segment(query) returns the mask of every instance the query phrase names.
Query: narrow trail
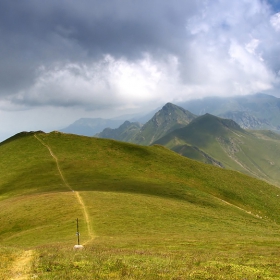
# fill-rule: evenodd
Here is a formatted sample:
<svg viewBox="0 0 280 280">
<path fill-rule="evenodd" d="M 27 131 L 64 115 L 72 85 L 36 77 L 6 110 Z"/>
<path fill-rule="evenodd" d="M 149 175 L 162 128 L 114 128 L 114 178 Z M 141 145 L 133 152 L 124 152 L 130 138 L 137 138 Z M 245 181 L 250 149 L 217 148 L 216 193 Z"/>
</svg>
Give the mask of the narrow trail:
<svg viewBox="0 0 280 280">
<path fill-rule="evenodd" d="M 60 168 L 59 163 L 57 158 L 52 151 L 50 147 L 43 142 L 35 133 L 34 136 L 43 146 L 44 146 L 49 150 L 50 154 L 54 159 L 56 163 L 57 167 L 58 170 L 61 178 L 64 184 L 69 190 L 74 191 L 68 183 L 65 178 Z"/>
<path fill-rule="evenodd" d="M 261 218 L 261 217 L 252 213 L 252 212 L 246 210 L 240 207 L 233 204 L 222 199 L 215 196 L 216 199 L 230 206 L 238 209 L 256 218 L 262 219 Z"/>
<path fill-rule="evenodd" d="M 9 279 L 16 280 L 26 280 L 31 278 L 31 261 L 33 257 L 34 252 L 31 250 L 27 250 L 29 251 L 24 251 L 14 262 L 11 269 L 11 278 Z"/>
<path fill-rule="evenodd" d="M 53 152 L 49 146 L 45 143 L 35 134 L 34 133 L 34 137 L 45 147 L 49 150 L 50 154 L 53 158 L 55 160 L 58 171 L 62 180 L 64 184 L 69 190 L 73 192 L 77 199 L 82 209 L 85 220 L 87 225 L 87 229 L 89 237 L 89 238 L 90 239 L 83 243 L 86 244 L 90 242 L 90 241 L 94 239 L 94 234 L 92 230 L 88 212 L 83 200 L 79 192 L 74 190 L 67 181 L 63 174 L 59 165 L 59 163 L 58 159 Z"/>
</svg>

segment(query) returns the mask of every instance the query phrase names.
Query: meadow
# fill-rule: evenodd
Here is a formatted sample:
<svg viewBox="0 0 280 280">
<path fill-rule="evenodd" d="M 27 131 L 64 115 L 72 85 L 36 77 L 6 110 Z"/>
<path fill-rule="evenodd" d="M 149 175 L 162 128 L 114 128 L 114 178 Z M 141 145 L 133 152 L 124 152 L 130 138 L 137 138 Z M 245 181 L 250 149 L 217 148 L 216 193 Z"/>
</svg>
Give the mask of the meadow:
<svg viewBox="0 0 280 280">
<path fill-rule="evenodd" d="M 227 170 L 204 164 L 181 156 L 159 145 L 147 147 L 109 140 L 78 136 L 54 132 L 47 134 L 39 132 L 20 134 L 0 144 L 0 279 L 280 279 L 280 266 L 279 262 L 280 250 L 280 189 L 267 183 L 247 176 L 238 172 Z M 80 222 L 80 239 L 85 250 L 73 250 L 73 246 L 77 243 L 76 226 L 77 217 Z"/>
</svg>

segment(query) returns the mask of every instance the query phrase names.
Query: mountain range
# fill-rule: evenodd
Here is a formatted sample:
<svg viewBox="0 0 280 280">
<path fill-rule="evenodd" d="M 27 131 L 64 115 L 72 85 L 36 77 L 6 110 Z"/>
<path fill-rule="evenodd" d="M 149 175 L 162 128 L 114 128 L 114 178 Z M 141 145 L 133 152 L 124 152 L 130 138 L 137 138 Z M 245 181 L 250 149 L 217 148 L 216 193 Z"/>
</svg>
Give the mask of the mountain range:
<svg viewBox="0 0 280 280">
<path fill-rule="evenodd" d="M 280 179 L 279 171 L 280 161 L 278 158 L 280 151 L 280 135 L 270 130 L 249 130 L 243 128 L 233 120 L 219 117 L 207 113 L 201 116 L 197 116 L 179 106 L 169 103 L 162 107 L 145 125 L 127 122 L 118 128 L 114 129 L 107 129 L 96 135 L 97 137 L 114 139 L 143 145 L 160 144 L 184 156 L 206 163 L 215 165 L 220 167 L 239 171 L 252 176 L 260 178 L 279 185 Z M 257 96 L 256 98 L 262 97 L 264 96 Z"/>
<path fill-rule="evenodd" d="M 242 128 L 249 129 L 266 129 L 280 131 L 280 99 L 273 96 L 259 93 L 259 94 L 229 97 L 208 97 L 200 99 L 191 100 L 183 103 L 179 103 L 179 105 L 195 114 L 200 115 L 207 113 L 224 118 L 232 119 L 239 124 Z"/>
<path fill-rule="evenodd" d="M 185 109 L 198 116 L 207 113 L 224 118 L 231 119 L 238 123 L 242 128 L 249 129 L 267 129 L 280 132 L 280 99 L 270 95 L 262 94 L 254 94 L 256 95 L 251 95 L 231 97 L 210 97 L 192 100 L 186 102 L 175 104 Z M 133 122 L 138 122 L 142 125 L 145 125 L 159 109 L 156 109 L 148 114 L 124 116 L 122 116 L 117 119 L 86 118 L 78 120 L 60 131 L 68 133 L 80 134 L 81 135 L 92 136 L 103 131 L 103 129 L 108 128 L 114 129 L 117 128 L 126 121 Z"/>
<path fill-rule="evenodd" d="M 86 136 L 92 136 L 102 131 L 107 128 L 111 128 L 112 129 L 117 128 L 127 120 L 134 122 L 139 122 L 139 124 L 142 124 L 147 122 L 158 110 L 158 109 L 152 111 L 147 114 L 146 113 L 133 115 L 126 115 L 115 118 L 82 118 L 76 121 L 65 128 L 58 130 L 62 132 Z"/>
<path fill-rule="evenodd" d="M 123 125 L 122 124 L 119 128 L 113 129 L 108 128 L 99 133 L 95 135 L 96 137 L 113 139 L 118 140 L 135 143 L 143 145 L 150 145 L 156 140 L 168 133 L 178 128 L 184 127 L 192 121 L 196 116 L 188 111 L 178 106 L 174 105 L 168 102 L 163 108 L 156 113 L 151 119 L 142 126 L 138 123 L 126 121 Z M 129 130 L 130 137 L 127 136 Z M 126 135 L 123 138 L 122 135 Z"/>
<path fill-rule="evenodd" d="M 257 177 L 275 184 L 279 185 L 280 179 L 279 169 L 280 163 L 279 157 L 280 151 L 280 135 L 268 130 L 244 130 L 238 124 L 232 120 L 220 118 L 209 114 L 206 114 L 195 119 L 188 125 L 184 127 L 167 134 L 152 144 L 160 144 L 182 155 L 199 161 L 242 172 L 251 176 Z"/>
</svg>

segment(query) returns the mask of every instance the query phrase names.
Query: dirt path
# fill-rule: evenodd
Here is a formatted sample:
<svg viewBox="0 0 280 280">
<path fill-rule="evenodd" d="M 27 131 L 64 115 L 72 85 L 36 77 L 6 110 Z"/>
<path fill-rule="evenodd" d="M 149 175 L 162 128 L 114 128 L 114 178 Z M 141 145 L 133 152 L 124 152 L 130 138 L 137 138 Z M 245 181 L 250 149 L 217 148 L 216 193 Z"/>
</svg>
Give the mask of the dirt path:
<svg viewBox="0 0 280 280">
<path fill-rule="evenodd" d="M 74 191 L 76 192 L 75 193 L 80 204 L 83 210 L 84 216 L 86 221 L 88 232 L 88 234 L 90 238 L 91 239 L 84 243 L 87 243 L 93 239 L 94 239 L 94 235 L 91 229 L 91 224 L 87 210 L 85 205 L 79 193 L 79 192 Z"/>
<path fill-rule="evenodd" d="M 94 240 L 94 234 L 92 230 L 88 212 L 83 200 L 79 192 L 74 190 L 69 184 L 63 174 L 59 165 L 59 163 L 58 159 L 53 152 L 50 147 L 46 144 L 35 134 L 34 133 L 34 137 L 44 146 L 49 150 L 51 156 L 52 156 L 56 163 L 57 168 L 59 172 L 61 178 L 64 184 L 69 190 L 73 192 L 73 193 L 76 197 L 82 209 L 85 220 L 86 221 L 88 234 L 90 239 L 85 242 L 85 243 L 89 243 L 93 238 Z"/>
<path fill-rule="evenodd" d="M 60 168 L 59 163 L 57 158 L 52 151 L 50 147 L 43 142 L 35 133 L 34 136 L 43 146 L 45 146 L 49 151 L 51 156 L 52 156 L 56 163 L 57 167 L 58 170 L 61 178 L 65 186 L 72 191 L 74 191 L 68 183 L 65 178 Z"/>
<path fill-rule="evenodd" d="M 256 218 L 262 219 L 261 218 L 261 217 L 252 213 L 252 212 L 246 210 L 238 206 L 224 200 L 215 196 L 215 198 L 224 203 L 230 206 L 238 209 L 250 215 L 255 217 Z"/>
<path fill-rule="evenodd" d="M 23 280 L 30 279 L 31 277 L 31 263 L 33 256 L 33 251 L 31 250 L 27 250 L 29 251 L 25 251 L 15 260 L 11 269 L 11 278 L 9 279 L 16 280 Z"/>
</svg>

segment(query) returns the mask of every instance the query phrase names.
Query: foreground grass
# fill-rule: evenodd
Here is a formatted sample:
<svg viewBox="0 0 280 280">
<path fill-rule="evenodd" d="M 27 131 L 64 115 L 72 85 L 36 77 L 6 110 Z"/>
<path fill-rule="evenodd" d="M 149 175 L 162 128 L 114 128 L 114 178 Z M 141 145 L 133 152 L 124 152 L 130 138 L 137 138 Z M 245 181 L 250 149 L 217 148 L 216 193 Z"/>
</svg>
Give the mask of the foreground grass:
<svg viewBox="0 0 280 280">
<path fill-rule="evenodd" d="M 64 192 L 60 193 L 52 193 L 25 195 L 4 200 L 0 204 L 0 220 L 1 224 L 0 229 L 0 240 L 2 244 L 21 247 L 24 248 L 29 246 L 33 246 L 41 244 L 63 242 L 71 242 L 76 232 L 76 224 L 75 217 L 82 217 L 82 212 L 78 204 L 77 204 L 75 196 L 70 192 Z M 87 235 L 85 223 L 80 223 L 81 230 Z"/>
<path fill-rule="evenodd" d="M 73 251 L 72 248 L 60 246 L 37 248 L 37 254 L 33 261 L 31 275 L 37 279 L 214 279 L 279 279 L 280 265 L 278 261 L 280 250 L 279 245 L 266 243 L 253 244 L 231 243 L 215 243 L 202 242 L 195 244 L 181 244 L 174 247 L 140 248 L 135 249 L 127 248 L 116 248 L 99 244 L 87 247 L 82 251 Z"/>
<path fill-rule="evenodd" d="M 96 192 L 81 192 L 82 197 L 87 205 L 93 224 L 96 236 L 92 242 L 86 245 L 84 251 L 74 251 L 73 246 L 76 241 L 73 233 L 72 243 L 65 244 L 61 239 L 60 243 L 32 246 L 34 256 L 31 267 L 30 279 L 199 279 L 279 279 L 280 266 L 279 262 L 280 252 L 280 230 L 278 225 L 251 215 L 237 208 L 229 207 L 222 202 L 216 204 L 214 208 L 209 197 L 209 205 L 195 204 L 176 199 L 137 194 L 106 192 Z M 22 253 L 22 250 L 15 250 L 2 248 L 2 256 L 5 268 L 0 275 L 0 279 L 10 279 L 7 273 Z M 83 244 L 86 232 L 86 228 L 81 228 L 81 240 Z M 18 242 L 15 237 L 13 241 Z"/>
<path fill-rule="evenodd" d="M 11 271 L 10 269 L 17 258 L 19 254 L 19 250 L 17 248 L 9 247 L 2 247 L 1 245 L 0 250 L 0 279 L 10 279 L 11 277 Z"/>
</svg>

